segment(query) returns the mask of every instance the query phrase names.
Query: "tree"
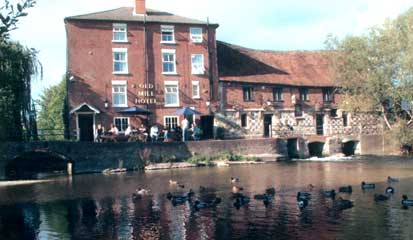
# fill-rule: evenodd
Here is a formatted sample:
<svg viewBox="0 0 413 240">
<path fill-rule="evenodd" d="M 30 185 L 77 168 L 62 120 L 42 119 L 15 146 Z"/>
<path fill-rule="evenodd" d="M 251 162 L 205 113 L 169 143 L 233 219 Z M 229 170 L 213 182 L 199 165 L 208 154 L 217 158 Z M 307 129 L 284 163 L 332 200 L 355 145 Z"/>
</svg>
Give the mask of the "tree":
<svg viewBox="0 0 413 240">
<path fill-rule="evenodd" d="M 17 29 L 17 24 L 20 18 L 23 17 L 27 16 L 26 10 L 29 8 L 35 7 L 34 6 L 36 2 L 35 0 L 28 0 L 19 2 L 14 5 L 10 4 L 9 0 L 4 0 L 4 5 L 0 7 L 0 40 L 4 40 L 9 38 L 9 35 L 10 31 Z"/>
<path fill-rule="evenodd" d="M 33 76 L 42 75 L 42 68 L 40 63 L 37 58 L 37 50 L 27 48 L 16 42 L 12 42 L 9 38 L 10 31 L 14 30 L 19 19 L 27 15 L 24 11 L 29 8 L 34 6 L 35 1 L 31 0 L 21 1 L 15 5 L 10 4 L 8 0 L 4 0 L 5 5 L 0 8 L 0 96 L 0 134 L 0 141 L 10 140 L 15 141 L 19 141 L 23 139 L 29 139 L 37 135 L 32 133 L 35 128 L 35 121 L 33 114 L 31 100 L 31 83 Z"/>
<path fill-rule="evenodd" d="M 400 130 L 400 124 L 405 123 L 407 128 L 411 125 L 413 117 L 413 108 L 404 108 L 402 102 L 412 104 L 413 102 L 413 7 L 406 12 L 394 20 L 388 20 L 381 26 L 371 28 L 366 34 L 359 36 L 349 36 L 342 40 L 331 37 L 327 39 L 327 46 L 330 51 L 331 49 L 336 83 L 339 87 L 343 97 L 342 108 L 347 111 L 353 112 L 380 111 L 387 127 L 391 130 L 395 125 Z M 397 119 L 405 115 L 408 121 L 398 121 Z"/>
<path fill-rule="evenodd" d="M 40 98 L 39 103 L 41 108 L 38 117 L 37 121 L 40 132 L 46 134 L 41 140 L 63 140 L 64 138 L 64 113 L 66 90 L 66 79 L 64 76 L 62 80 L 58 85 L 46 89 Z"/>
</svg>

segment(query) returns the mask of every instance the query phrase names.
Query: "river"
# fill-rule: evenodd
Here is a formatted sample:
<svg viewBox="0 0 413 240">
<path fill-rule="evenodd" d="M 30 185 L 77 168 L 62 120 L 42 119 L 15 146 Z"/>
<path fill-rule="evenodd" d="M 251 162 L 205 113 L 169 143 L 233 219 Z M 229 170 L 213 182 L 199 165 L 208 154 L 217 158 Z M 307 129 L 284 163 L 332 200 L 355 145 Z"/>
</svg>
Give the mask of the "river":
<svg viewBox="0 0 413 240">
<path fill-rule="evenodd" d="M 221 168 L 203 168 L 161 171 L 106 176 L 101 174 L 79 175 L 70 177 L 56 177 L 47 181 L 18 184 L 11 182 L 0 184 L 0 239 L 190 239 L 329 239 L 413 239 L 413 208 L 406 210 L 401 208 L 401 195 L 406 194 L 413 198 L 413 161 L 404 159 L 389 160 L 372 158 L 340 161 L 301 161 Z M 199 195 L 199 186 L 214 187 L 210 190 L 222 199 L 222 203 L 214 207 L 197 211 L 188 203 L 174 207 L 166 197 L 167 192 L 185 191 L 169 184 L 170 179 L 177 180 L 184 184 L 186 189 L 193 188 L 196 193 L 195 200 Z M 334 210 L 330 199 L 324 197 L 320 190 L 338 189 L 342 185 L 352 185 L 354 191 L 351 195 L 339 194 L 344 198 L 354 200 L 354 208 L 342 211 Z M 241 181 L 235 185 L 244 187 L 244 194 L 251 197 L 251 202 L 237 210 L 230 199 L 232 184 L 229 177 L 238 177 Z M 400 181 L 391 185 L 397 190 L 389 201 L 377 203 L 373 200 L 374 193 L 383 193 L 387 185 L 387 176 L 398 177 Z M 252 198 L 254 194 L 262 193 L 266 188 L 272 186 L 276 188 L 276 194 L 273 202 L 267 209 L 262 202 Z M 311 192 L 312 198 L 307 208 L 301 210 L 297 207 L 296 196 L 297 191 L 309 190 L 308 184 L 315 185 Z M 151 190 L 151 194 L 135 201 L 131 195 L 139 187 Z M 362 191 L 359 184 L 363 181 L 375 183 L 377 189 Z"/>
</svg>

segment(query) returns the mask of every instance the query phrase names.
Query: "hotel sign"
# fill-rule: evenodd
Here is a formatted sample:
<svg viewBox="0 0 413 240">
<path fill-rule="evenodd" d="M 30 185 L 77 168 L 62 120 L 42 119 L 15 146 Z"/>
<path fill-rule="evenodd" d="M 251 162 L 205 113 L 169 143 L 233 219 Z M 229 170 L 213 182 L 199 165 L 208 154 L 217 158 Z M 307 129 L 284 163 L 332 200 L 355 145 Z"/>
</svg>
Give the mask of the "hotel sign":
<svg viewBox="0 0 413 240">
<path fill-rule="evenodd" d="M 154 88 L 155 90 L 155 88 L 153 84 L 139 84 L 138 87 L 138 91 L 137 98 L 136 100 L 137 104 L 156 104 L 156 100 Z"/>
</svg>

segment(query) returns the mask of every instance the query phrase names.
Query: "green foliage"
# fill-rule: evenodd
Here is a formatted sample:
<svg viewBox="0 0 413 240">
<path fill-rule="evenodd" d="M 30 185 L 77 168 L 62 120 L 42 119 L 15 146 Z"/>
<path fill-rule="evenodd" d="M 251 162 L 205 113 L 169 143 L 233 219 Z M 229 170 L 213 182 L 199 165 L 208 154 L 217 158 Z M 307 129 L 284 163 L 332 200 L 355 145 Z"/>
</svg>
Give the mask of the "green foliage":
<svg viewBox="0 0 413 240">
<path fill-rule="evenodd" d="M 21 1 L 15 4 L 10 4 L 8 0 L 4 0 L 4 5 L 0 7 L 0 101 L 0 141 L 20 141 L 24 139 L 29 140 L 37 140 L 35 115 L 32 108 L 31 95 L 31 81 L 33 76 L 42 76 L 42 68 L 40 63 L 37 58 L 37 53 L 34 49 L 30 49 L 9 40 L 9 32 L 16 29 L 18 20 L 22 17 L 26 16 L 25 10 L 34 6 L 36 1 L 32 0 Z"/>
<path fill-rule="evenodd" d="M 331 37 L 327 41 L 328 48 L 332 51 L 334 63 L 335 75 L 336 84 L 341 88 L 340 90 L 343 95 L 342 108 L 348 111 L 356 112 L 361 111 L 381 111 L 389 128 L 391 128 L 392 122 L 388 119 L 395 119 L 395 116 L 391 116 L 391 109 L 400 107 L 402 99 L 409 102 L 413 102 L 413 30 L 412 26 L 413 18 L 413 8 L 392 21 L 387 21 L 384 25 L 370 29 L 367 33 L 361 36 L 351 36 L 347 37 L 341 41 Z M 411 111 L 408 112 L 411 118 Z"/>
<path fill-rule="evenodd" d="M 0 7 L 0 40 L 4 40 L 9 38 L 9 35 L 10 31 L 14 30 L 17 28 L 17 24 L 20 18 L 27 16 L 27 12 L 24 11 L 28 9 L 29 8 L 35 7 L 34 6 L 36 2 L 35 0 L 29 0 L 19 1 L 19 2 L 15 4 L 11 4 L 8 0 L 4 0 L 4 5 Z"/>
<path fill-rule="evenodd" d="M 400 147 L 404 145 L 408 145 L 413 146 L 413 126 L 408 125 L 406 121 L 406 120 L 398 118 L 390 132 L 391 138 L 398 147 Z"/>
<path fill-rule="evenodd" d="M 195 164 L 202 164 L 200 163 L 208 165 L 214 160 L 213 158 L 208 156 L 195 155 L 193 156 L 187 160 L 188 163 Z"/>
<path fill-rule="evenodd" d="M 0 104 L 0 123 L 3 125 L 0 125 L 0 141 L 10 140 L 17 141 L 30 138 L 30 130 L 34 127 L 35 123 L 34 118 L 31 117 L 32 110 L 31 99 L 31 83 L 32 77 L 38 75 L 38 70 L 41 70 L 41 66 L 36 56 L 37 52 L 35 50 L 24 47 L 18 43 L 0 41 L 0 80 L 0 92 L 8 93 L 2 96 Z M 23 129 L 25 129 L 26 136 L 23 136 Z"/>
<path fill-rule="evenodd" d="M 45 90 L 40 98 L 39 103 L 41 108 L 38 117 L 37 121 L 40 135 L 42 136 L 41 140 L 64 140 L 64 123 L 63 116 L 65 103 L 66 91 L 66 84 L 65 77 L 63 77 L 62 81 L 57 85 L 49 88 Z"/>
<path fill-rule="evenodd" d="M 413 108 L 407 109 L 402 109 L 402 102 L 413 104 L 413 7 L 406 12 L 394 20 L 389 20 L 381 26 L 372 28 L 365 34 L 361 36 L 349 36 L 342 40 L 338 40 L 330 36 L 327 41 L 327 46 L 331 51 L 333 62 L 336 83 L 340 88 L 342 95 L 342 99 L 341 108 L 346 111 L 353 112 L 380 111 L 384 121 L 395 141 L 408 142 L 412 142 L 413 138 L 410 133 L 406 135 L 405 130 L 409 130 L 413 119 Z M 399 120 L 404 117 L 404 121 Z"/>
</svg>

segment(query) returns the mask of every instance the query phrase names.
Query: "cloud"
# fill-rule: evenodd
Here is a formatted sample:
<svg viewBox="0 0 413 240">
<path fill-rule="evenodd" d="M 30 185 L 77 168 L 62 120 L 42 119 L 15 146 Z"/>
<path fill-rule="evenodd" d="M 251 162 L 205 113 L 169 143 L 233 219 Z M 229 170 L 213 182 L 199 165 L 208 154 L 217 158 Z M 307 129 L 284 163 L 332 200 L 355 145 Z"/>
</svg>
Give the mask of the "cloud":
<svg viewBox="0 0 413 240">
<path fill-rule="evenodd" d="M 413 5 L 413 0 L 350 0 L 342 1 L 320 0 L 255 0 L 151 0 L 147 0 L 147 8 L 160 9 L 187 17 L 205 20 L 208 16 L 211 22 L 215 22 L 220 24 L 217 34 L 217 39 L 248 47 L 262 49 L 283 50 L 306 49 L 310 50 L 323 48 L 326 37 L 329 33 L 339 37 L 343 37 L 349 34 L 361 34 L 369 27 L 381 24 L 388 18 L 394 18 Z M 64 17 L 106 10 L 124 6 L 133 6 L 134 0 L 72 0 L 68 1 L 40 0 L 37 6 L 29 11 L 29 16 L 22 20 L 18 30 L 12 34 L 13 39 L 19 40 L 25 45 L 38 49 L 40 53 L 39 57 L 44 66 L 45 78 L 42 82 L 36 83 L 33 91 L 36 98 L 43 88 L 59 82 L 66 69 L 66 35 L 63 21 Z"/>
</svg>

